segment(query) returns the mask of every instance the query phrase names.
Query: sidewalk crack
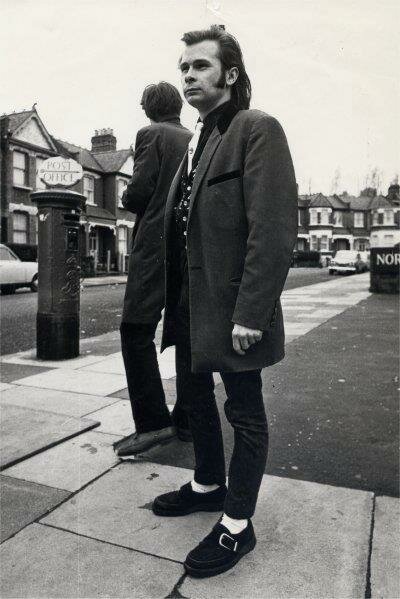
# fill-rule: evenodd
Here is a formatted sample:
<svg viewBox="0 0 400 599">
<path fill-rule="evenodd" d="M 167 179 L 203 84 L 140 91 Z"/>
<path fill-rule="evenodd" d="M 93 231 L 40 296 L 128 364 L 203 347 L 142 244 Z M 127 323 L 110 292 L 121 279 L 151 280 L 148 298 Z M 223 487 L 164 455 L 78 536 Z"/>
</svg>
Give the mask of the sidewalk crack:
<svg viewBox="0 0 400 599">
<path fill-rule="evenodd" d="M 366 576 L 365 599 L 371 599 L 371 568 L 372 550 L 374 530 L 375 518 L 376 500 L 376 496 L 374 493 L 373 497 L 371 519 L 369 542 L 368 558 Z"/>
<path fill-rule="evenodd" d="M 179 589 L 180 589 L 186 577 L 186 573 L 183 573 L 182 575 L 177 582 L 170 593 L 164 598 L 167 599 L 191 599 L 181 594 Z"/>
</svg>

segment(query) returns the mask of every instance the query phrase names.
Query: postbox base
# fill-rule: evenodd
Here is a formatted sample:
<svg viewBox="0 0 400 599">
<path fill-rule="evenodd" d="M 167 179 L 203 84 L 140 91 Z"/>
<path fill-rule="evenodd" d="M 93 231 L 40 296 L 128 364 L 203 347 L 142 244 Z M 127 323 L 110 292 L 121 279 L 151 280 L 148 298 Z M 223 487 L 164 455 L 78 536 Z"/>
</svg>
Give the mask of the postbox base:
<svg viewBox="0 0 400 599">
<path fill-rule="evenodd" d="M 37 358 L 44 360 L 58 360 L 74 358 L 79 356 L 79 315 L 62 315 L 47 313 L 37 313 Z"/>
</svg>

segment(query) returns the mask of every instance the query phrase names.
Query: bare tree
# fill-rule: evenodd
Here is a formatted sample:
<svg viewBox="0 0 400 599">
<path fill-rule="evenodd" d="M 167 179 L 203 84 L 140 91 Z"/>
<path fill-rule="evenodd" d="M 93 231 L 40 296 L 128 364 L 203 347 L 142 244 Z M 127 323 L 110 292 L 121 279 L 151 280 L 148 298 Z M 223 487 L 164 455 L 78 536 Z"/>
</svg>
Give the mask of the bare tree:
<svg viewBox="0 0 400 599">
<path fill-rule="evenodd" d="M 375 166 L 368 172 L 365 178 L 365 188 L 371 188 L 375 189 L 377 193 L 381 192 L 382 177 L 383 173 L 382 170 Z"/>
<path fill-rule="evenodd" d="M 335 170 L 332 180 L 331 187 L 331 194 L 336 194 L 338 193 L 339 187 L 341 180 L 341 171 L 339 166 Z"/>
</svg>

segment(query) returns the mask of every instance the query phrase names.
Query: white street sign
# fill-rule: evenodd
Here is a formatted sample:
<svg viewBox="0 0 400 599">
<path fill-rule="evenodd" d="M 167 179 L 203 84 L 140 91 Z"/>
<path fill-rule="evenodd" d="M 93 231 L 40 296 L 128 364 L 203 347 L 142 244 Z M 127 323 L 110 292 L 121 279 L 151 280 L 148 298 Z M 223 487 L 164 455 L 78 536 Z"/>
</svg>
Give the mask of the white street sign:
<svg viewBox="0 0 400 599">
<path fill-rule="evenodd" d="M 83 178 L 83 170 L 81 164 L 72 159 L 59 156 L 54 158 L 49 158 L 42 163 L 37 173 L 40 179 L 49 187 L 59 187 L 57 186 L 68 187 L 72 186 Z"/>
</svg>

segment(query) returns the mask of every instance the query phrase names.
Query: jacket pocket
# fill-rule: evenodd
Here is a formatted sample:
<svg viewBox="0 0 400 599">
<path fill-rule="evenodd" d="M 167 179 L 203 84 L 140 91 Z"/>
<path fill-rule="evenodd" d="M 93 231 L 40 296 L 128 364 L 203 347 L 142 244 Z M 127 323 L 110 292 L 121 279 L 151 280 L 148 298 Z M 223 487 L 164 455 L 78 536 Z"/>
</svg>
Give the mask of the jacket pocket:
<svg viewBox="0 0 400 599">
<path fill-rule="evenodd" d="M 230 278 L 230 283 L 236 285 L 234 284 L 238 285 L 240 284 L 242 279 L 242 275 L 237 276 L 232 278 Z"/>
<path fill-rule="evenodd" d="M 228 172 L 209 179 L 207 183 L 208 187 L 212 186 L 219 183 L 232 179 L 239 178 L 241 177 L 241 172 L 240 170 L 236 170 L 234 171 Z"/>
</svg>

